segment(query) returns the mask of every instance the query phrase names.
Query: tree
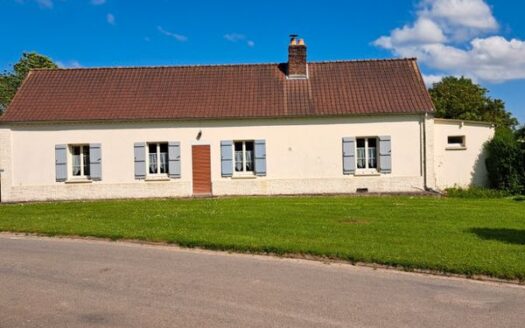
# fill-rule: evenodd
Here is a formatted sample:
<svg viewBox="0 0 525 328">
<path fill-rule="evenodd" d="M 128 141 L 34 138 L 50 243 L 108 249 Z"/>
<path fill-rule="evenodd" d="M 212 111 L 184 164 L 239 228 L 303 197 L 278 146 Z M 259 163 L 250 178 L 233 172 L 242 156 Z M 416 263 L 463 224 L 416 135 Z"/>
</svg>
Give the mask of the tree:
<svg viewBox="0 0 525 328">
<path fill-rule="evenodd" d="M 470 79 L 463 77 L 459 78 L 451 76 L 443 78 L 440 82 L 434 84 L 429 91 L 436 108 L 436 117 L 442 118 L 466 120 L 479 121 L 486 121 L 494 123 L 497 127 L 505 127 L 513 129 L 518 125 L 518 121 L 505 108 L 505 103 L 499 99 L 493 99 L 488 96 L 488 90 L 475 83 Z"/>
<path fill-rule="evenodd" d="M 519 142 L 521 142 L 525 147 L 525 125 L 524 125 L 519 129 L 517 130 L 516 135 Z"/>
<path fill-rule="evenodd" d="M 0 75 L 0 114 L 6 109 L 16 92 L 31 69 L 39 69 L 44 68 L 53 69 L 58 67 L 49 57 L 32 52 L 25 52 L 14 66 L 11 72 L 7 71 L 1 74 Z"/>
<path fill-rule="evenodd" d="M 516 133 L 516 137 L 517 141 L 520 146 L 521 150 L 521 158 L 520 169 L 522 180 L 522 185 L 525 193 L 525 125 L 522 126 Z"/>
</svg>

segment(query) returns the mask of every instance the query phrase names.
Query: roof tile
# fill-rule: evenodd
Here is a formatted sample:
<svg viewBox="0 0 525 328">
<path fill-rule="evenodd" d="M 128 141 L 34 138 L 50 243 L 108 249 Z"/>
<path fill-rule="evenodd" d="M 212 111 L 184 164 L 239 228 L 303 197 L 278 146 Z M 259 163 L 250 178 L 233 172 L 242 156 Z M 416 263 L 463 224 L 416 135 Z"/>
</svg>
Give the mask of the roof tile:
<svg viewBox="0 0 525 328">
<path fill-rule="evenodd" d="M 433 111 L 433 106 L 414 59 L 390 60 L 318 62 L 308 64 L 309 79 L 286 79 L 286 64 L 273 64 L 119 68 L 35 70 L 30 73 L 0 121 L 13 122 L 111 120 L 202 119 L 264 118 L 325 116 L 398 113 L 421 113 Z"/>
</svg>

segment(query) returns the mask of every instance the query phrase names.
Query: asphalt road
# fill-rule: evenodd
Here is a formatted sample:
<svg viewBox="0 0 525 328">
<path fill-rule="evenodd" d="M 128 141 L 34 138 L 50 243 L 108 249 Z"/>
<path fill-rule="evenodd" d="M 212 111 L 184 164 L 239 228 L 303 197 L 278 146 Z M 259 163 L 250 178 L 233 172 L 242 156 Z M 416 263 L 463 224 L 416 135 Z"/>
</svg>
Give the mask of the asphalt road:
<svg viewBox="0 0 525 328">
<path fill-rule="evenodd" d="M 130 243 L 28 237 L 0 234 L 0 327 L 269 327 L 525 327 L 525 288 L 511 285 L 488 283 L 358 267 L 342 264 L 325 264 L 311 261 L 189 250 L 166 246 L 149 246 Z"/>
</svg>

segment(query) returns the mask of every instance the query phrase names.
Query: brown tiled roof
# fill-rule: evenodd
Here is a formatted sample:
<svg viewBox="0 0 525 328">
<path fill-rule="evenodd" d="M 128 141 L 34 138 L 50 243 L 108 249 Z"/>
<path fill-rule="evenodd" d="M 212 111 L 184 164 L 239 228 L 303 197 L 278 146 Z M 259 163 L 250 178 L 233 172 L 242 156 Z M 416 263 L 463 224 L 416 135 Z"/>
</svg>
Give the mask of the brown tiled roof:
<svg viewBox="0 0 525 328">
<path fill-rule="evenodd" d="M 418 69 L 415 59 L 318 62 L 308 64 L 309 79 L 305 80 L 286 79 L 286 64 L 264 64 L 164 67 L 71 69 L 35 70 L 30 73 L 0 121 L 9 122 L 112 120 L 210 119 L 300 117 L 358 115 L 401 113 L 421 113 L 433 111 L 433 106 Z"/>
</svg>

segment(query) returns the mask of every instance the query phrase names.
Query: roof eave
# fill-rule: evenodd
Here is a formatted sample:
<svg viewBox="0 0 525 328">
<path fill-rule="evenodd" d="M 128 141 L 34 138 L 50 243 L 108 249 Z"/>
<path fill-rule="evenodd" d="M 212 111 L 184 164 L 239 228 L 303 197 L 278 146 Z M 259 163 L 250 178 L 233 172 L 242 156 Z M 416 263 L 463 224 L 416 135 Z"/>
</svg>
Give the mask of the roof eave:
<svg viewBox="0 0 525 328">
<path fill-rule="evenodd" d="M 211 118 L 194 118 L 190 117 L 174 118 L 150 118 L 132 119 L 128 118 L 114 119 L 97 119 L 75 120 L 35 120 L 29 121 L 3 120 L 0 116 L 0 125 L 52 125 L 75 124 L 83 124 L 87 123 L 92 124 L 105 124 L 143 122 L 185 122 L 208 121 L 232 121 L 263 120 L 294 119 L 316 119 L 339 118 L 364 117 L 393 116 L 403 116 L 422 115 L 430 113 L 434 111 L 422 110 L 421 111 L 399 112 L 385 112 L 363 113 L 332 115 L 298 115 L 274 116 L 233 117 Z"/>
</svg>

